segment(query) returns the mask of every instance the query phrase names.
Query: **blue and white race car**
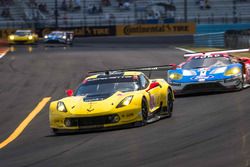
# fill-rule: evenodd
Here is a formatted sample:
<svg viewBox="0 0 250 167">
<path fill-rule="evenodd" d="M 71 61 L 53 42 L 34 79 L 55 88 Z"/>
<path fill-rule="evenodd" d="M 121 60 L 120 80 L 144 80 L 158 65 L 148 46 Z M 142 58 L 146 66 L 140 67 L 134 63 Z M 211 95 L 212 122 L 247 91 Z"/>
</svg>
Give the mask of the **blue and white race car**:
<svg viewBox="0 0 250 167">
<path fill-rule="evenodd" d="M 56 43 L 71 44 L 73 43 L 74 36 L 73 32 L 67 31 L 52 31 L 51 33 L 44 36 L 44 42 L 47 43 Z"/>
<path fill-rule="evenodd" d="M 188 59 L 184 62 L 177 66 L 177 68 L 173 70 L 169 70 L 167 79 L 168 83 L 172 86 L 176 95 L 195 93 L 216 92 L 230 90 L 240 90 L 249 85 L 250 81 L 250 58 L 242 58 L 234 57 L 230 55 L 226 52 L 211 52 L 209 53 L 201 53 L 191 54 L 187 55 Z"/>
</svg>

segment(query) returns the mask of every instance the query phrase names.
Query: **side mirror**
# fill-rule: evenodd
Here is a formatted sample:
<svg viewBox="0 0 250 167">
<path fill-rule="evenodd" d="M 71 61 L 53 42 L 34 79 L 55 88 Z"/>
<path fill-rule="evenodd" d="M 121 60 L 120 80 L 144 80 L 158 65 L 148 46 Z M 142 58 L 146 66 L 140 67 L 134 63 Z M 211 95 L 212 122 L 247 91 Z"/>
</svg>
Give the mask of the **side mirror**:
<svg viewBox="0 0 250 167">
<path fill-rule="evenodd" d="M 69 89 L 65 91 L 68 97 L 69 95 L 69 97 L 72 96 L 73 96 L 74 92 L 72 89 Z"/>
<path fill-rule="evenodd" d="M 159 86 L 161 87 L 162 86 L 158 83 L 160 82 L 152 82 L 147 90 L 146 89 L 147 92 L 150 91 L 150 90 L 155 88 Z"/>
<path fill-rule="evenodd" d="M 172 69 L 176 69 L 177 68 L 177 64 L 169 64 L 174 68 Z"/>
</svg>

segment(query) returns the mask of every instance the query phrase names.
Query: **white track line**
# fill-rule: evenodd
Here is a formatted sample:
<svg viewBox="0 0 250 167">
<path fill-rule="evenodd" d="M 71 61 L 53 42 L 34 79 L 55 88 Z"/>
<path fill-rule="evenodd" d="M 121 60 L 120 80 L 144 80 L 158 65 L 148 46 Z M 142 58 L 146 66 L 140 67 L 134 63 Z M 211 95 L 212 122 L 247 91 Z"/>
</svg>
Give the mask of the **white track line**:
<svg viewBox="0 0 250 167">
<path fill-rule="evenodd" d="M 176 47 L 177 50 L 179 50 L 189 53 L 197 53 L 194 51 L 182 48 Z"/>
</svg>

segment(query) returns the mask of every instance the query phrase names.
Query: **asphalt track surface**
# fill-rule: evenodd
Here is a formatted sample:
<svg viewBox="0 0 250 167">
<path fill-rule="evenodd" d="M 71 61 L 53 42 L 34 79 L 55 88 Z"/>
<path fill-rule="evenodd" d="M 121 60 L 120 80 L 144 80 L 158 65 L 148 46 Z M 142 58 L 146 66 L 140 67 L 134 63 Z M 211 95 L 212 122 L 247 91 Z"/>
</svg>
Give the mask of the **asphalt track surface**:
<svg viewBox="0 0 250 167">
<path fill-rule="evenodd" d="M 174 104 L 174 113 L 172 118 L 159 121 L 143 127 L 90 133 L 81 133 L 69 135 L 55 136 L 51 133 L 48 122 L 48 103 L 18 138 L 2 149 L 0 149 L 0 167 L 30 167 L 61 166 L 108 167 L 112 166 L 125 167 L 131 166 L 152 167 L 165 166 L 178 167 L 250 167 L 250 88 L 242 91 L 226 93 L 190 96 L 177 98 Z M 54 100 L 65 96 L 64 90 L 70 88 L 76 88 L 88 71 L 133 66 L 161 65 L 181 62 L 183 58 L 183 52 L 176 50 L 171 40 L 170 43 L 163 43 L 147 42 L 139 44 L 135 42 L 112 42 L 93 42 L 77 44 L 72 47 L 55 47 L 33 46 L 33 52 L 28 52 L 27 46 L 18 46 L 15 52 L 11 52 L 0 60 L 0 142 L 7 138 L 44 97 L 50 97 Z"/>
</svg>

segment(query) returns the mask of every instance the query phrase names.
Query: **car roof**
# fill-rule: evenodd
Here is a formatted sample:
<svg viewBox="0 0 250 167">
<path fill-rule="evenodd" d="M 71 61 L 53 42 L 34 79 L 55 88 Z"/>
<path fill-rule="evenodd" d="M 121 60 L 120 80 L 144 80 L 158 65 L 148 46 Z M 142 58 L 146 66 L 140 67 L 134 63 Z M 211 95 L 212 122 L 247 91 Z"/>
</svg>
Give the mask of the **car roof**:
<svg viewBox="0 0 250 167">
<path fill-rule="evenodd" d="M 202 54 L 198 54 L 194 56 L 189 57 L 187 60 L 188 61 L 194 59 L 203 59 L 201 58 L 205 59 L 208 58 L 223 57 L 228 58 L 231 56 L 227 53 L 218 53 L 208 54 L 204 54 L 200 53 Z"/>
<path fill-rule="evenodd" d="M 122 76 L 135 76 L 133 75 L 137 76 L 141 74 L 142 74 L 142 72 L 136 71 L 129 71 L 121 72 L 117 71 L 119 72 L 114 72 L 108 75 L 104 73 L 103 73 L 92 75 L 86 78 L 86 80 L 90 79 L 94 79 L 99 77 L 101 76 L 105 76 L 103 77 L 108 76 L 106 77 L 111 76 L 119 76 L 117 75 Z"/>
</svg>

